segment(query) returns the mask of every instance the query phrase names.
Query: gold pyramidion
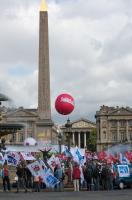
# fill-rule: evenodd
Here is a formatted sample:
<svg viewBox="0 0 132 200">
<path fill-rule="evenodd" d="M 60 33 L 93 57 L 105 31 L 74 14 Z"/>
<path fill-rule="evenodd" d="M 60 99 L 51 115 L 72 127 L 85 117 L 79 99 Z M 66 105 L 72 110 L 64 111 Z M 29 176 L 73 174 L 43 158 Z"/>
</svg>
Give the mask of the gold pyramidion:
<svg viewBox="0 0 132 200">
<path fill-rule="evenodd" d="M 46 2 L 45 0 L 42 0 L 41 7 L 40 11 L 47 11 L 47 7 Z"/>
</svg>

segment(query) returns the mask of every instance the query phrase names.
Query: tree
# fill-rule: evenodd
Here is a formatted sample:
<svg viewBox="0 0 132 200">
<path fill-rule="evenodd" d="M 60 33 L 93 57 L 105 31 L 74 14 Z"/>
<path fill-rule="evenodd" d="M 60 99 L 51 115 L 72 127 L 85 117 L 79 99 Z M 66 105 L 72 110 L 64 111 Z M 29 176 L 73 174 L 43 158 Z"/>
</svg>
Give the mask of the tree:
<svg viewBox="0 0 132 200">
<path fill-rule="evenodd" d="M 89 138 L 87 140 L 87 149 L 90 151 L 95 152 L 96 150 L 96 141 L 97 137 L 96 128 L 93 128 L 92 132 L 90 134 Z"/>
</svg>

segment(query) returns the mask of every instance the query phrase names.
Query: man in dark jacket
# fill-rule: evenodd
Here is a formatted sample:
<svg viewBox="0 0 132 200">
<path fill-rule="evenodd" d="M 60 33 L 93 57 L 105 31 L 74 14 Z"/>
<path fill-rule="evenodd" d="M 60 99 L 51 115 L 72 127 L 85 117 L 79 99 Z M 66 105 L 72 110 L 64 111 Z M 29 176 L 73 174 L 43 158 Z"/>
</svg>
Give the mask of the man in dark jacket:
<svg viewBox="0 0 132 200">
<path fill-rule="evenodd" d="M 93 173 L 93 169 L 91 165 L 87 163 L 86 168 L 84 175 L 87 185 L 87 191 L 91 191 L 92 189 L 92 183 Z"/>
<path fill-rule="evenodd" d="M 27 192 L 26 183 L 25 184 L 26 177 L 25 170 L 24 166 L 23 166 L 20 164 L 19 164 L 16 169 L 17 169 L 16 174 L 18 178 L 17 185 L 17 192 L 19 192 L 20 185 L 21 186 L 25 189 L 25 192 Z"/>
</svg>

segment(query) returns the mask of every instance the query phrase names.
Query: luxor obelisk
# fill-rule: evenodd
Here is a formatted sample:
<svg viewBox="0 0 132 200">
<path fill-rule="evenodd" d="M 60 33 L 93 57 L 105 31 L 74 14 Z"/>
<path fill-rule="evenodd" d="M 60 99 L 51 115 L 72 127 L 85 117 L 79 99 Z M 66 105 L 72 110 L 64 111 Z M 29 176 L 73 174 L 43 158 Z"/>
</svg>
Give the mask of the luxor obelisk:
<svg viewBox="0 0 132 200">
<path fill-rule="evenodd" d="M 50 78 L 49 59 L 49 48 L 48 29 L 48 12 L 45 0 L 42 0 L 42 3 L 40 13 L 39 35 L 39 62 L 38 81 L 38 120 L 36 125 L 37 131 L 37 139 L 43 141 L 48 142 L 52 142 L 52 129 L 53 123 L 51 119 L 51 109 L 50 90 Z"/>
</svg>

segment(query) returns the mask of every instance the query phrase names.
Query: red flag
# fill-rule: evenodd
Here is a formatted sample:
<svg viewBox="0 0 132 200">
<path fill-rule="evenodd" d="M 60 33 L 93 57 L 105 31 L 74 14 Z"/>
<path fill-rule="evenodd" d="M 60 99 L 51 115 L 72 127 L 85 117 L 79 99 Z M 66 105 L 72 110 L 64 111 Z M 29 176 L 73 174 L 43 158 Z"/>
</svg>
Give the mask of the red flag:
<svg viewBox="0 0 132 200">
<path fill-rule="evenodd" d="M 107 157 L 107 155 L 105 151 L 102 151 L 98 153 L 98 156 L 99 160 L 105 160 Z"/>
</svg>

